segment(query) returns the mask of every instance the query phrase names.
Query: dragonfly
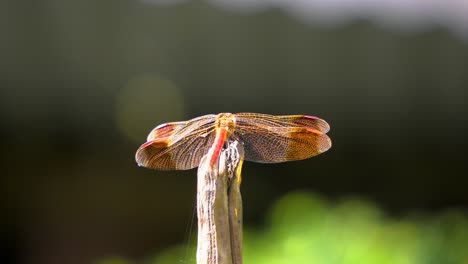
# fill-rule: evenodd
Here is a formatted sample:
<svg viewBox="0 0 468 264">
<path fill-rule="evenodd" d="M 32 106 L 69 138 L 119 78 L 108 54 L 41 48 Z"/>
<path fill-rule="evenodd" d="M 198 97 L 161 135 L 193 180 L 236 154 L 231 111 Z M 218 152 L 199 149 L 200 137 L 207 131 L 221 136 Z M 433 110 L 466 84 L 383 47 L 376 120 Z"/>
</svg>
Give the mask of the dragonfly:
<svg viewBox="0 0 468 264">
<path fill-rule="evenodd" d="M 310 158 L 326 151 L 331 148 L 331 140 L 326 134 L 330 128 L 329 124 L 324 120 L 315 116 L 303 115 L 282 115 L 278 116 L 258 113 L 221 113 L 216 115 L 212 114 L 202 116 L 185 121 L 173 122 L 162 124 L 153 129 L 147 137 L 147 142 L 141 145 L 136 153 L 136 161 L 139 166 L 160 170 L 187 170 L 199 166 L 202 157 L 206 155 L 210 166 L 214 166 L 224 146 L 230 141 L 239 141 L 244 147 L 244 160 L 262 163 L 276 163 Z"/>
</svg>

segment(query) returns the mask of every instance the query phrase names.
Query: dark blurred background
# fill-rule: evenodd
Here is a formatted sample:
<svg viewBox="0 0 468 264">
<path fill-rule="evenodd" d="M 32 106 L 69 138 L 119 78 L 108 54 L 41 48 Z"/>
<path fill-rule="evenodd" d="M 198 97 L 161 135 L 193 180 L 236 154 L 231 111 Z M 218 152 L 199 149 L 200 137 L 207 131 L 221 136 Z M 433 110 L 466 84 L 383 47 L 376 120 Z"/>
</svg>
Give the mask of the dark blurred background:
<svg viewBox="0 0 468 264">
<path fill-rule="evenodd" d="M 133 155 L 150 130 L 160 123 L 187 119 L 210 113 L 229 112 L 256 112 L 274 114 L 305 114 L 318 116 L 330 122 L 333 147 L 326 153 L 309 160 L 270 165 L 246 163 L 243 171 L 244 225 L 261 229 L 269 207 L 286 193 L 299 190 L 314 192 L 330 200 L 357 197 L 370 201 L 394 218 L 414 212 L 434 214 L 455 208 L 465 213 L 468 208 L 467 148 L 468 28 L 468 7 L 464 1 L 451 1 L 435 4 L 430 1 L 383 1 L 371 5 L 365 1 L 260 1 L 130 1 L 6 1 L 0 3 L 0 109 L 2 213 L 0 231 L 2 242 L 2 263 L 89 263 L 97 258 L 115 255 L 137 260 L 184 241 L 194 212 L 197 171 L 161 172 L 137 167 Z"/>
</svg>

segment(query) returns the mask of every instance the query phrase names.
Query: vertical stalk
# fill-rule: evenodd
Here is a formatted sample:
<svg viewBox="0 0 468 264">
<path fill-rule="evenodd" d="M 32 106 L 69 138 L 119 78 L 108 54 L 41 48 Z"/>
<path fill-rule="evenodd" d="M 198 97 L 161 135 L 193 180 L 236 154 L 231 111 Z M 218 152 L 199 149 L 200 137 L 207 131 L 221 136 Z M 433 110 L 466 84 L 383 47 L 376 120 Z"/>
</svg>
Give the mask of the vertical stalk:
<svg viewBox="0 0 468 264">
<path fill-rule="evenodd" d="M 241 172 L 243 163 L 243 159 L 244 155 L 242 146 L 238 146 L 237 149 L 239 156 L 238 162 L 236 168 L 235 168 L 233 177 L 231 177 L 230 185 L 228 191 L 228 197 L 229 221 L 231 242 L 232 264 L 242 264 L 242 241 L 243 237 L 242 228 L 243 223 L 242 222 L 243 213 L 242 206 L 242 200 L 240 191 L 241 177 Z"/>
<path fill-rule="evenodd" d="M 243 155 L 243 151 L 242 146 L 235 141 L 228 143 L 228 147 L 221 152 L 219 158 L 212 167 L 209 165 L 210 157 L 204 156 L 200 163 L 198 171 L 197 203 L 198 227 L 197 264 L 238 264 L 242 263 L 241 257 L 242 241 L 242 204 L 240 196 L 240 177 Z"/>
</svg>

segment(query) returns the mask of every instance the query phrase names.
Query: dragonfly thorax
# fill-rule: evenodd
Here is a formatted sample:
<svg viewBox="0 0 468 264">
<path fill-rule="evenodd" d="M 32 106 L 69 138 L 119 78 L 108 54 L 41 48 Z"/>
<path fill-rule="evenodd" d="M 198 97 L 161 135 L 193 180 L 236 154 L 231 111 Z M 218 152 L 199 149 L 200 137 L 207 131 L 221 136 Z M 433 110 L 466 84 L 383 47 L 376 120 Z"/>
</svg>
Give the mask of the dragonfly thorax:
<svg viewBox="0 0 468 264">
<path fill-rule="evenodd" d="M 221 128 L 225 129 L 229 132 L 232 132 L 234 129 L 236 125 L 236 119 L 234 114 L 228 113 L 221 113 L 217 115 L 215 125 L 217 128 Z"/>
</svg>

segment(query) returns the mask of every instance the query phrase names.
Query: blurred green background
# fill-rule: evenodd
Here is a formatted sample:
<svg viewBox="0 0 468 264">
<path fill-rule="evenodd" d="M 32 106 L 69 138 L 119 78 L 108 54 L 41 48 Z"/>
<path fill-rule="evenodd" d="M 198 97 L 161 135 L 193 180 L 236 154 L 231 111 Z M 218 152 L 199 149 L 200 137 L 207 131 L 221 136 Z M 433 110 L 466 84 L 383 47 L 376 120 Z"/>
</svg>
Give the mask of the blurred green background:
<svg viewBox="0 0 468 264">
<path fill-rule="evenodd" d="M 180 257 L 179 247 L 186 251 L 197 230 L 190 228 L 195 208 L 196 171 L 161 172 L 138 168 L 133 155 L 151 129 L 160 123 L 192 118 L 203 114 L 225 112 L 256 112 L 274 114 L 304 114 L 320 116 L 331 124 L 332 150 L 312 159 L 280 164 L 245 164 L 243 171 L 244 218 L 246 231 L 245 255 L 247 263 L 354 263 L 467 263 L 467 157 L 468 21 L 456 18 L 468 12 L 466 5 L 440 4 L 436 12 L 420 17 L 427 8 L 400 11 L 389 8 L 377 14 L 359 4 L 341 6 L 338 1 L 326 12 L 316 6 L 290 8 L 282 1 L 267 6 L 248 4 L 255 1 L 140 1 L 128 0 L 106 1 L 6 1 L 0 3 L 0 108 L 2 216 L 0 222 L 3 263 L 137 263 L 190 263 L 194 256 Z"/>
</svg>

